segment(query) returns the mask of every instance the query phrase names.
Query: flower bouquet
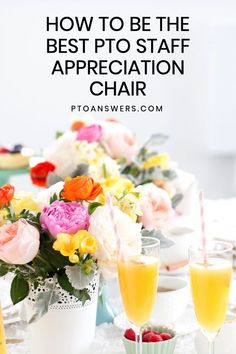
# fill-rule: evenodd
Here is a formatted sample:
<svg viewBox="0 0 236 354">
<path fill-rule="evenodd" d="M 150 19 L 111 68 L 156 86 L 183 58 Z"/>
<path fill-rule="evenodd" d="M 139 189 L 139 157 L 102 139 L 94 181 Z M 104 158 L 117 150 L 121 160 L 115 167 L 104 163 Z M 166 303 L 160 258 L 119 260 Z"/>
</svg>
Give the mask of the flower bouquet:
<svg viewBox="0 0 236 354">
<path fill-rule="evenodd" d="M 41 190 L 35 199 L 28 193 L 16 194 L 12 185 L 4 185 L 0 189 L 0 275 L 13 274 L 10 293 L 13 304 L 22 303 L 20 314 L 23 320 L 30 324 L 31 342 L 31 349 L 33 354 L 42 352 L 50 354 L 54 352 L 72 354 L 82 352 L 90 345 L 94 335 L 99 278 L 99 273 L 106 279 L 113 277 L 116 273 L 118 252 L 117 241 L 117 231 L 122 241 L 124 257 L 137 256 L 141 251 L 141 236 L 149 233 L 138 221 L 140 195 L 130 181 L 121 179 L 107 189 L 102 187 L 100 183 L 96 182 L 89 176 L 77 176 L 57 183 L 49 188 Z M 116 200 L 116 204 L 106 203 L 108 191 L 110 200 Z M 161 242 L 164 246 L 168 245 L 168 241 L 163 238 Z M 67 347 L 68 340 L 71 344 L 71 352 Z M 53 341 L 53 337 L 57 337 L 57 342 Z M 118 227 L 115 231 L 114 224 Z"/>
<path fill-rule="evenodd" d="M 98 202 L 100 197 L 103 201 L 106 197 L 101 185 L 88 176 L 81 176 L 74 178 L 70 178 L 44 190 L 34 200 L 28 193 L 14 194 L 14 186 L 6 185 L 0 188 L 0 207 L 1 211 L 0 242 L 0 275 L 4 277 L 8 272 L 14 274 L 11 284 L 11 298 L 14 305 L 22 301 L 21 317 L 31 325 L 33 341 L 32 353 L 42 352 L 51 354 L 55 349 L 57 353 L 75 353 L 80 352 L 91 343 L 95 329 L 96 310 L 98 289 L 98 280 L 99 272 L 111 276 L 116 272 L 117 246 L 117 238 L 111 222 L 109 206 Z M 127 255 L 138 254 L 140 250 L 141 224 L 136 223 L 116 206 L 114 206 L 114 216 L 120 230 Z M 74 351 L 68 352 L 66 345 L 65 335 L 69 336 L 68 340 L 73 344 Z M 52 332 L 58 339 L 58 343 L 54 344 Z M 67 334 L 62 333 L 66 327 Z"/>
</svg>

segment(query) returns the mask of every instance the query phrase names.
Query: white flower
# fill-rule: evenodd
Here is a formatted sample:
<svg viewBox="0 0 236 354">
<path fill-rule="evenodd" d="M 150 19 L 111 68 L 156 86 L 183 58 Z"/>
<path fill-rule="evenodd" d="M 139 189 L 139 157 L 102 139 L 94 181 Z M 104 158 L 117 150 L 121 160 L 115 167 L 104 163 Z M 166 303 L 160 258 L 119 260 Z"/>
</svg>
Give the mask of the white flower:
<svg viewBox="0 0 236 354">
<path fill-rule="evenodd" d="M 44 189 L 42 189 L 39 193 L 37 197 L 37 204 L 38 202 L 41 206 L 42 207 L 50 203 L 50 198 L 55 194 L 59 195 L 59 194 L 62 190 L 64 186 L 64 182 L 62 181 L 55 184 L 48 188 Z"/>
<path fill-rule="evenodd" d="M 93 164 L 97 163 L 98 159 L 104 155 L 105 154 L 104 150 L 99 143 L 95 142 L 91 143 L 89 143 L 86 141 L 77 141 L 75 147 L 76 145 L 76 153 L 75 157 L 76 165 L 83 163 L 89 164 Z"/>
<path fill-rule="evenodd" d="M 51 146 L 45 149 L 44 154 L 45 159 L 50 162 L 54 164 L 56 168 L 54 172 L 59 176 L 63 178 L 70 176 L 77 166 L 76 161 L 76 150 L 75 148 L 76 134 L 72 132 L 68 131 L 56 140 L 55 140 Z"/>
<path fill-rule="evenodd" d="M 98 160 L 96 164 L 94 164 L 90 165 L 89 170 L 89 175 L 96 181 L 97 181 L 101 182 L 107 178 L 113 178 L 117 176 L 120 176 L 119 167 L 118 163 L 110 157 L 105 155 L 98 159 Z"/>
<path fill-rule="evenodd" d="M 97 208 L 90 218 L 90 226 L 88 231 L 97 239 L 98 243 L 97 251 L 94 256 L 98 261 L 98 265 L 102 272 L 105 278 L 111 278 L 115 276 L 117 267 L 117 261 L 119 253 L 117 236 L 115 232 L 111 218 L 109 207 L 106 205 Z M 133 223 L 129 216 L 124 213 L 114 206 L 113 208 L 115 221 L 121 241 L 122 256 L 125 258 L 136 256 L 141 253 L 141 224 Z"/>
</svg>

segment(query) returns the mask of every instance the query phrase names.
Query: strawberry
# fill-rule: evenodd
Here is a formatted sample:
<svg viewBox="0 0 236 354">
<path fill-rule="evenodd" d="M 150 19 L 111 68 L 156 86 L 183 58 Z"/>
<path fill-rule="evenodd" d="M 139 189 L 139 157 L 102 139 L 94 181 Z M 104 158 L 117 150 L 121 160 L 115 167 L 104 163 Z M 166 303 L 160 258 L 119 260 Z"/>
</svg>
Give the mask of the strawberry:
<svg viewBox="0 0 236 354">
<path fill-rule="evenodd" d="M 162 337 L 160 335 L 156 334 L 153 333 L 150 338 L 150 342 L 159 342 L 163 341 Z"/>
<path fill-rule="evenodd" d="M 150 330 L 146 330 L 142 332 L 142 336 L 143 338 L 146 334 L 154 332 Z"/>
<path fill-rule="evenodd" d="M 163 341 L 163 340 L 160 335 L 153 332 L 154 331 L 149 331 L 149 333 L 144 334 L 143 338 L 143 342 L 158 342 Z"/>
<path fill-rule="evenodd" d="M 147 331 L 147 333 L 144 333 L 142 339 L 143 342 L 150 342 L 150 339 L 152 335 L 153 335 L 151 331 Z"/>
<path fill-rule="evenodd" d="M 128 329 L 126 330 L 124 335 L 126 339 L 133 341 L 135 341 L 136 336 L 134 331 L 132 330 L 134 329 L 129 328 L 131 329 Z"/>
<path fill-rule="evenodd" d="M 161 337 L 164 341 L 167 340 L 172 339 L 172 335 L 169 333 L 161 333 L 160 335 Z"/>
</svg>

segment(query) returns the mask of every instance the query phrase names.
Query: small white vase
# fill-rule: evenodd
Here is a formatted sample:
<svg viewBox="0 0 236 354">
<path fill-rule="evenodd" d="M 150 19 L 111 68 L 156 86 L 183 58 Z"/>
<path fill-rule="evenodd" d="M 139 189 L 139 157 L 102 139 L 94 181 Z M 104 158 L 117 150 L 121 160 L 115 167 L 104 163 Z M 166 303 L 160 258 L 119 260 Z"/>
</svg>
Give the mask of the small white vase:
<svg viewBox="0 0 236 354">
<path fill-rule="evenodd" d="M 90 284 L 88 288 L 91 300 L 87 301 L 84 305 L 73 296 L 67 293 L 57 284 L 57 291 L 60 297 L 60 301 L 50 307 L 48 312 L 36 322 L 29 326 L 29 354 L 87 354 L 94 338 L 96 325 L 96 318 L 99 278 L 97 274 L 94 279 Z"/>
</svg>

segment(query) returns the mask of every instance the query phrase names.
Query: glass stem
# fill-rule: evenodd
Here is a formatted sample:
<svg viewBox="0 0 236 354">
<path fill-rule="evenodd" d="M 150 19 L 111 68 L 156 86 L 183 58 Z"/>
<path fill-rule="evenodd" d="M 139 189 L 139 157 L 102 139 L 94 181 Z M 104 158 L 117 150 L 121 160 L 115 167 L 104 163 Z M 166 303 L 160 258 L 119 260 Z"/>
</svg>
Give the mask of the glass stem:
<svg viewBox="0 0 236 354">
<path fill-rule="evenodd" d="M 210 340 L 209 342 L 208 340 L 208 354 L 215 354 L 214 346 L 215 347 L 214 345 L 215 341 L 214 340 Z"/>
<path fill-rule="evenodd" d="M 142 328 L 140 327 L 136 327 L 136 354 L 142 354 Z"/>
</svg>

